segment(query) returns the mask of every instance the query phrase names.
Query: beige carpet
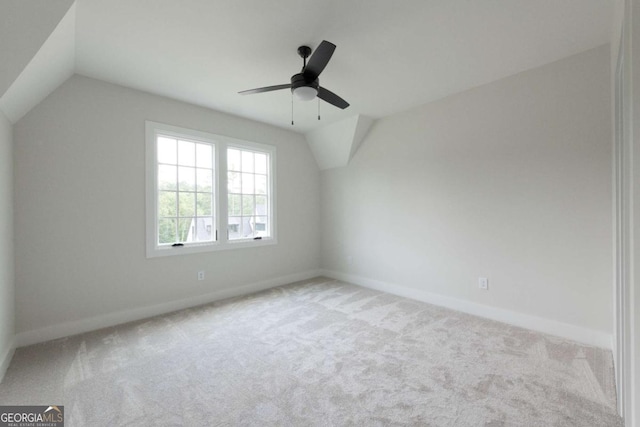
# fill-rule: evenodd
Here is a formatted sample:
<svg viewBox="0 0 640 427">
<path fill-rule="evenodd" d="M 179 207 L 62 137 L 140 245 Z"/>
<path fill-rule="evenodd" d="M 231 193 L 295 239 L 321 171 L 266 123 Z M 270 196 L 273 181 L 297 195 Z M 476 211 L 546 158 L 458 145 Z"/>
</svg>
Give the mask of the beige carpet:
<svg viewBox="0 0 640 427">
<path fill-rule="evenodd" d="M 321 278 L 79 336 L 18 349 L 0 389 L 0 404 L 65 404 L 67 426 L 235 426 L 392 426 L 399 425 L 442 426 L 621 426 L 616 414 L 611 354 L 607 351 L 340 282 Z"/>
</svg>

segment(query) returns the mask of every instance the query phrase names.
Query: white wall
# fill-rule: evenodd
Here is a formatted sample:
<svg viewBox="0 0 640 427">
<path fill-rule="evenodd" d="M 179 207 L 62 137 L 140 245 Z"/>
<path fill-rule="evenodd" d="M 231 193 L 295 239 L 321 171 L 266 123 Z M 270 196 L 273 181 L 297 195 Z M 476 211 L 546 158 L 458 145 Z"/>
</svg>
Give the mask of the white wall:
<svg viewBox="0 0 640 427">
<path fill-rule="evenodd" d="M 13 215 L 14 201 L 13 178 L 13 154 L 12 125 L 0 110 L 0 382 L 13 354 L 14 340 L 14 260 Z"/>
<path fill-rule="evenodd" d="M 612 230 L 611 133 L 609 46 L 604 46 L 377 121 L 348 167 L 321 172 L 322 240 L 322 267 L 330 271 L 399 286 L 569 324 L 609 338 L 612 330 L 611 251 Z M 489 277 L 489 292 L 478 290 L 477 282 L 480 276 Z"/>
<path fill-rule="evenodd" d="M 622 266 L 619 245 L 621 241 L 622 223 L 619 213 L 619 207 L 622 203 L 620 187 L 618 170 L 620 169 L 618 151 L 618 117 L 617 104 L 618 100 L 617 89 L 617 72 L 619 51 L 622 28 L 622 23 L 624 16 L 624 0 L 613 0 L 613 17 L 611 29 L 610 62 L 611 77 L 610 82 L 611 86 L 612 140 L 612 182 L 613 188 L 612 211 L 613 215 L 612 226 L 613 237 L 612 242 L 612 252 L 613 256 L 612 275 L 613 284 L 612 288 L 613 328 L 613 352 L 614 368 L 617 396 L 618 411 L 622 416 L 624 409 L 623 374 L 625 370 L 622 366 L 624 364 L 623 333 L 621 326 L 622 315 L 621 310 L 622 301 L 621 296 L 622 276 L 619 272 Z"/>
<path fill-rule="evenodd" d="M 630 42 L 632 50 L 628 59 L 632 64 L 628 75 L 629 87 L 633 87 L 631 112 L 631 130 L 629 140 L 632 147 L 632 188 L 631 210 L 633 214 L 633 218 L 631 222 L 631 230 L 633 242 L 633 249 L 630 301 L 631 310 L 630 325 L 630 341 L 632 366 L 631 375 L 631 389 L 629 397 L 630 405 L 629 418 L 631 427 L 640 427 L 640 233 L 639 229 L 640 225 L 640 6 L 637 1 L 628 0 L 632 14 L 628 28 Z"/>
<path fill-rule="evenodd" d="M 222 290 L 232 290 L 218 295 L 229 295 L 240 286 L 261 281 L 264 287 L 278 282 L 278 278 L 292 279 L 319 267 L 319 172 L 308 146 L 301 135 L 244 119 L 75 75 L 14 126 L 16 173 L 16 327 L 22 344 L 151 314 L 155 310 L 139 311 L 140 307 L 159 305 L 158 310 L 177 307 L 171 302 L 182 300 L 191 305 L 200 301 L 198 297 Z M 151 259 L 145 259 L 145 119 L 153 121 L 275 145 L 277 149 L 278 244 L 273 246 Z M 206 281 L 196 281 L 197 270 L 206 270 Z"/>
<path fill-rule="evenodd" d="M 615 246 L 621 248 L 616 254 L 616 339 L 616 373 L 620 379 L 617 385 L 619 393 L 618 402 L 627 427 L 640 427 L 640 282 L 637 267 L 640 263 L 640 234 L 636 231 L 640 222 L 640 211 L 637 207 L 640 200 L 640 119 L 640 86 L 636 80 L 640 69 L 640 26 L 640 8 L 636 6 L 632 0 L 616 0 L 613 26 L 611 70 L 620 71 L 612 76 L 612 88 L 619 84 L 623 89 L 619 92 L 613 92 L 613 106 L 617 105 L 620 111 L 614 118 L 615 127 L 616 157 L 619 161 L 615 163 L 614 176 L 620 177 L 616 182 L 616 196 L 622 202 L 615 205 L 617 224 L 620 228 L 615 235 Z M 621 40 L 623 40 L 622 50 L 619 50 Z M 616 70 L 619 63 L 622 67 Z"/>
</svg>

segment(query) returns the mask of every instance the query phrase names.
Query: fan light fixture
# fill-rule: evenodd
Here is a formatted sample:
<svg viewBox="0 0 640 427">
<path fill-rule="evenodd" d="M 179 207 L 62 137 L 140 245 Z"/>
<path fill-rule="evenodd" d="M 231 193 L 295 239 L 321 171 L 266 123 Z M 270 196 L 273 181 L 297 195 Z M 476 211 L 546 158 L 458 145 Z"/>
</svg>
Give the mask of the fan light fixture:
<svg viewBox="0 0 640 427">
<path fill-rule="evenodd" d="M 302 86 L 294 89 L 293 93 L 296 97 L 298 99 L 302 101 L 308 101 L 312 100 L 316 98 L 318 92 L 316 88 L 308 86 Z"/>
</svg>

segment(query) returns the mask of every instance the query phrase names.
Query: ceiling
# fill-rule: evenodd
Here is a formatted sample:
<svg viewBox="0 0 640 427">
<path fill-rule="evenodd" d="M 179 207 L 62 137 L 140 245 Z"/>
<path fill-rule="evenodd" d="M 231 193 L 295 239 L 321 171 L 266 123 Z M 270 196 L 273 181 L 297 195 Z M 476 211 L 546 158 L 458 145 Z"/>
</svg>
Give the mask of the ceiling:
<svg viewBox="0 0 640 427">
<path fill-rule="evenodd" d="M 73 2 L 73 0 L 0 0 L 0 56 L 2 63 L 0 67 L 0 96 L 2 96 L 24 69 L 59 23 Z"/>
<path fill-rule="evenodd" d="M 614 0 L 349 0 L 182 0 L 75 0 L 75 71 L 80 74 L 223 111 L 300 132 L 305 132 L 357 114 L 379 118 L 538 66 L 609 42 Z M 303 62 L 296 52 L 297 46 L 305 44 L 314 48 L 324 39 L 338 45 L 332 59 L 320 78 L 321 84 L 349 101 L 352 105 L 344 111 L 321 102 L 322 121 L 317 120 L 318 102 L 294 102 L 295 126 L 291 126 L 291 93 L 287 90 L 247 96 L 238 95 L 238 91 L 264 86 L 288 83 L 290 76 L 300 70 Z M 4 2 L 26 3 L 20 0 L 0 0 Z"/>
</svg>

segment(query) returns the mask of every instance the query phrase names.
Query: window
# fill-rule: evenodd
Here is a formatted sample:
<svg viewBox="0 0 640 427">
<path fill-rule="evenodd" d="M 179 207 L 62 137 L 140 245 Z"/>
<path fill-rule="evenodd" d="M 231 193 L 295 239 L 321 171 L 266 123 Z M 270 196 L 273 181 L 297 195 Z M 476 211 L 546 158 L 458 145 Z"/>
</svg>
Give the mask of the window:
<svg viewBox="0 0 640 427">
<path fill-rule="evenodd" d="M 228 210 L 229 240 L 252 238 L 262 238 L 271 236 L 268 225 L 269 221 L 269 154 L 259 151 L 232 147 L 227 149 L 228 197 Z"/>
<path fill-rule="evenodd" d="M 158 133 L 156 138 L 157 160 L 157 218 L 158 226 L 157 245 L 169 245 L 177 243 L 206 242 L 216 241 L 211 227 L 214 221 L 213 201 L 215 196 L 213 191 L 214 163 L 214 144 Z"/>
<path fill-rule="evenodd" d="M 274 182 L 275 147 L 151 122 L 146 122 L 147 146 L 147 257 L 182 254 L 276 243 L 275 234 L 275 205 Z"/>
</svg>

